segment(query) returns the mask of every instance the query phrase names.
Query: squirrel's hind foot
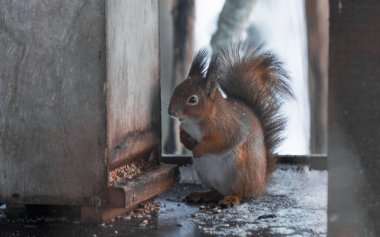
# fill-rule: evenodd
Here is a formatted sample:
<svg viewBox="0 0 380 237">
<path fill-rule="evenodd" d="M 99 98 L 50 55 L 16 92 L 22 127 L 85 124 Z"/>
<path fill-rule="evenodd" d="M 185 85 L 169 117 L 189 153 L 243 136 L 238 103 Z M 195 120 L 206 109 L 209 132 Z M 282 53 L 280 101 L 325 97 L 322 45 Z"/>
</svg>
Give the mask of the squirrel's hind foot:
<svg viewBox="0 0 380 237">
<path fill-rule="evenodd" d="M 225 208 L 227 208 L 235 206 L 240 204 L 241 200 L 241 198 L 239 196 L 235 195 L 228 195 L 223 198 L 223 199 L 219 201 L 219 205 Z"/>
<path fill-rule="evenodd" d="M 207 202 L 217 202 L 223 198 L 223 196 L 218 192 L 214 190 L 210 191 L 202 192 L 193 192 L 186 196 L 185 199 L 186 202 L 194 203 Z"/>
</svg>

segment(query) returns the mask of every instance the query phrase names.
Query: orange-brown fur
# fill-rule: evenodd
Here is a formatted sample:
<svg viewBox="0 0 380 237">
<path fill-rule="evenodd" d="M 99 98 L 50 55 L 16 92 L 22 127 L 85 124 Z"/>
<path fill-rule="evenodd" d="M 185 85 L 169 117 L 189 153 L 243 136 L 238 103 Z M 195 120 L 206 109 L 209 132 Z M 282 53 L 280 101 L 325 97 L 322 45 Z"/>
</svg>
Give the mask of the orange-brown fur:
<svg viewBox="0 0 380 237">
<path fill-rule="evenodd" d="M 258 138 L 253 138 L 253 145 L 252 140 L 248 140 L 239 147 L 237 156 L 236 157 L 236 165 L 238 170 L 239 170 L 234 191 L 237 195 L 244 198 L 247 197 L 256 197 L 262 194 L 265 189 L 266 179 L 268 173 L 266 167 L 267 166 L 265 154 L 265 147 L 263 147 L 263 140 L 259 141 L 254 141 Z M 262 143 L 260 144 L 254 144 L 256 143 Z M 257 146 L 254 148 L 251 146 Z"/>
<path fill-rule="evenodd" d="M 263 133 L 258 119 L 248 107 L 232 99 L 224 99 L 217 89 L 211 94 L 210 103 L 203 103 L 203 110 L 208 112 L 207 116 L 200 120 L 200 127 L 204 134 L 202 140 L 197 143 L 185 132 L 181 129 L 181 140 L 187 148 L 191 149 L 195 158 L 200 157 L 208 153 L 219 154 L 228 149 L 238 146 L 238 152 L 236 155 L 236 167 L 239 172 L 235 181 L 234 193 L 231 194 L 239 197 L 240 199 L 259 196 L 264 190 L 267 173 L 266 166 L 265 147 Z M 252 125 L 247 127 L 249 130 L 245 131 L 241 131 L 241 124 L 243 119 L 250 121 Z M 185 114 L 194 116 L 201 117 L 196 109 L 191 109 L 187 108 Z M 244 114 L 243 118 L 239 118 L 239 114 Z M 192 86 L 196 82 L 191 82 Z"/>
<path fill-rule="evenodd" d="M 220 206 L 221 205 L 227 207 L 232 207 L 232 206 L 240 204 L 241 200 L 241 196 L 237 195 L 228 195 L 226 196 L 222 199 L 219 201 Z"/>
<path fill-rule="evenodd" d="M 239 125 L 237 121 L 230 114 L 234 112 L 230 110 L 231 106 L 227 104 L 228 102 L 222 99 L 218 91 L 214 91 L 215 95 L 212 95 L 216 98 L 212 98 L 214 102 L 210 109 L 212 111 L 209 117 L 204 120 L 200 123 L 201 130 L 204 132 L 204 136 L 202 140 L 193 150 L 194 157 L 199 157 L 208 153 L 218 154 L 229 148 L 233 146 L 237 143 L 237 134 L 235 131 L 239 130 Z"/>
<path fill-rule="evenodd" d="M 209 159 L 205 163 L 195 162 L 209 184 L 213 185 L 226 195 L 220 202 L 227 206 L 239 204 L 242 199 L 259 196 L 264 192 L 269 173 L 273 170 L 274 165 L 273 150 L 281 140 L 280 133 L 283 129 L 285 120 L 280 116 L 279 110 L 281 103 L 279 96 L 292 96 L 292 92 L 287 83 L 287 76 L 274 56 L 268 53 L 261 53 L 261 47 L 248 48 L 249 44 L 241 44 L 213 55 L 207 68 L 206 66 L 207 51 L 200 51 L 196 57 L 190 70 L 189 77 L 176 88 L 170 101 L 169 112 L 172 116 L 179 118 L 181 122 L 180 138 L 182 143 L 193 152 L 194 159 Z M 217 162 L 221 173 L 215 173 L 216 180 L 210 177 L 209 169 L 204 169 L 203 164 L 210 166 L 209 162 Z M 189 199 L 199 199 L 203 194 L 189 195 Z M 226 189 L 219 183 L 224 181 L 233 187 Z M 223 172 L 233 176 L 229 177 L 220 177 Z M 228 98 L 224 98 L 221 88 L 226 92 Z M 231 159 L 234 161 L 232 166 L 226 166 Z M 209 167 L 213 169 L 218 169 L 218 167 Z M 211 194 L 206 193 L 203 197 Z M 215 170 L 211 172 L 219 172 Z"/>
</svg>

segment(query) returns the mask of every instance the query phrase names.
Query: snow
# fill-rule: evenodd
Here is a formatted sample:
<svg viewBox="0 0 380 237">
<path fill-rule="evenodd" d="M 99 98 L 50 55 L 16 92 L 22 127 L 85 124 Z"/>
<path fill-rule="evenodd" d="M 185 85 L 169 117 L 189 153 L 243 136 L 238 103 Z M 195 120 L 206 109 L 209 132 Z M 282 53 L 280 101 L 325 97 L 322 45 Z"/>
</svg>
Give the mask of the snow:
<svg viewBox="0 0 380 237">
<path fill-rule="evenodd" d="M 292 235 L 310 236 L 312 235 L 325 236 L 327 231 L 327 171 L 310 171 L 307 167 L 300 168 L 281 166 L 281 168 L 275 171 L 268 187 L 267 194 L 261 197 L 254 199 L 235 207 L 228 209 L 222 209 L 222 212 L 212 214 L 205 212 L 197 213 L 192 220 L 198 224 L 198 228 L 206 233 L 221 236 L 249 236 L 253 234 L 264 233 L 287 235 Z"/>
</svg>

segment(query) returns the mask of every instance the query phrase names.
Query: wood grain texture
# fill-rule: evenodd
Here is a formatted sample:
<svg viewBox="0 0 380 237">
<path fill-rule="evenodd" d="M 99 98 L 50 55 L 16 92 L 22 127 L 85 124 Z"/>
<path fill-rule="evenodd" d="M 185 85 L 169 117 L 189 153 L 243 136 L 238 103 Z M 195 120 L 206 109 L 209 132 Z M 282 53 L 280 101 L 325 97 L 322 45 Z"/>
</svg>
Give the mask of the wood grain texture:
<svg viewBox="0 0 380 237">
<path fill-rule="evenodd" d="M 86 1 L 82 0 L 72 1 L 54 1 L 0 1 L 0 186 L 0 201 L 11 203 L 76 204 L 82 203 L 84 197 L 104 194 L 107 185 L 105 159 L 106 135 L 106 109 L 104 85 L 106 76 L 105 59 L 105 6 L 103 0 Z"/>
<path fill-rule="evenodd" d="M 127 208 L 135 205 L 151 198 L 155 196 L 164 191 L 173 185 L 176 179 L 177 173 L 177 166 L 165 164 L 161 164 L 161 165 L 154 169 L 141 175 L 130 181 L 129 180 L 121 181 L 110 189 L 109 196 L 110 194 L 109 203 L 109 207 L 123 207 Z"/>
<path fill-rule="evenodd" d="M 380 152 L 380 79 L 380 32 L 379 28 L 380 22 L 380 2 L 373 0 L 356 1 L 352 0 L 330 0 L 330 50 L 329 89 L 329 140 L 328 144 L 329 160 L 329 182 L 328 205 L 329 215 L 328 236 L 380 236 L 380 204 L 379 200 L 380 192 L 380 174 L 379 170 L 380 164 L 379 156 Z"/>
<path fill-rule="evenodd" d="M 131 161 L 136 157 L 132 154 L 150 150 L 155 147 L 159 149 L 161 132 L 160 127 L 160 96 L 159 61 L 158 2 L 154 0 L 144 1 L 132 1 L 115 0 L 106 2 L 107 16 L 107 132 L 108 159 L 112 168 Z"/>
</svg>

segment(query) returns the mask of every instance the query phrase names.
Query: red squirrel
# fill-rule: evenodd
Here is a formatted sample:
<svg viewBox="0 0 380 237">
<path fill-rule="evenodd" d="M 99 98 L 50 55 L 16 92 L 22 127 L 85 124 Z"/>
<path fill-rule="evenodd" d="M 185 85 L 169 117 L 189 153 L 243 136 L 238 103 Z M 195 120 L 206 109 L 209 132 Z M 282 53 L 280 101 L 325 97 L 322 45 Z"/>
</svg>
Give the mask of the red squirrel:
<svg viewBox="0 0 380 237">
<path fill-rule="evenodd" d="M 231 206 L 239 204 L 244 199 L 259 196 L 264 192 L 269 175 L 274 168 L 275 164 L 274 150 L 282 140 L 281 134 L 287 121 L 279 111 L 284 99 L 294 97 L 289 84 L 289 78 L 278 59 L 271 53 L 264 50 L 262 46 L 248 40 L 233 44 L 225 48 L 221 48 L 210 56 L 208 50 L 200 50 L 196 55 L 193 61 L 187 78 L 175 88 L 169 104 L 169 114 L 180 120 L 180 139 L 186 148 L 193 152 L 193 163 L 202 182 L 213 190 L 209 192 L 191 194 L 185 198 L 189 201 L 198 201 L 214 199 L 219 199 L 222 205 Z"/>
</svg>

